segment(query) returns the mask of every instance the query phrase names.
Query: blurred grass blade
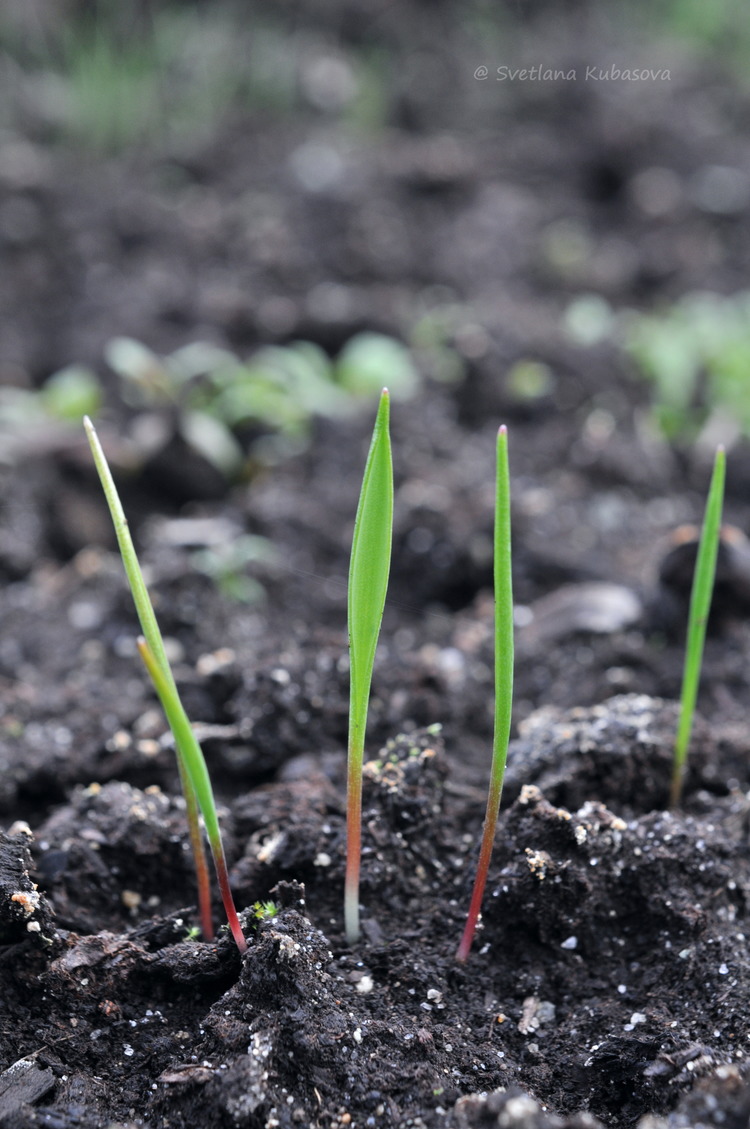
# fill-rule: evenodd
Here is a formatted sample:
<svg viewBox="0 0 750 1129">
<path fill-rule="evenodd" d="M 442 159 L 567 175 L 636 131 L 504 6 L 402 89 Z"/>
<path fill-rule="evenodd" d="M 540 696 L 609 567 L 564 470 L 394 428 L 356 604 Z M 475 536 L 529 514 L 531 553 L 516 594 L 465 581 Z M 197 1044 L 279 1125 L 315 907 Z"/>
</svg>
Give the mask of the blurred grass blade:
<svg viewBox="0 0 750 1129">
<path fill-rule="evenodd" d="M 464 930 L 456 955 L 459 961 L 467 961 L 480 912 L 493 848 L 507 757 L 512 708 L 514 655 L 511 534 L 510 507 L 510 482 L 507 443 L 507 431 L 504 425 L 499 430 L 497 438 L 495 523 L 494 528 L 494 589 L 495 611 L 494 641 L 495 663 L 495 699 L 493 753 L 490 780 L 482 840 L 472 896 Z"/>
<path fill-rule="evenodd" d="M 688 749 L 696 704 L 705 638 L 713 591 L 720 535 L 725 479 L 725 449 L 720 445 L 716 453 L 696 562 L 690 604 L 684 669 L 681 694 L 681 708 L 675 744 L 669 806 L 674 808 L 680 804 Z"/>
<path fill-rule="evenodd" d="M 390 567 L 393 511 L 393 479 L 389 424 L 389 394 L 386 388 L 382 393 L 365 470 L 355 522 L 349 573 L 348 602 L 348 623 L 350 654 L 350 694 L 347 795 L 347 862 L 345 886 L 345 923 L 347 939 L 351 945 L 359 939 L 359 879 L 361 848 L 361 807 L 364 742 L 374 658 L 383 615 Z"/>
</svg>

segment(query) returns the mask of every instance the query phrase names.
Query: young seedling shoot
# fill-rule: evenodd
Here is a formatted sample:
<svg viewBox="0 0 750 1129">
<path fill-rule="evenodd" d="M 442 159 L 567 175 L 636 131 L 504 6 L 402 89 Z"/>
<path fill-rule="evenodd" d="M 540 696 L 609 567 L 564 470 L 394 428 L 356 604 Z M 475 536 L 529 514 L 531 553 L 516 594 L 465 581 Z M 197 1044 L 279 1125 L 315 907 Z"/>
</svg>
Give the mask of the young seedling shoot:
<svg viewBox="0 0 750 1129">
<path fill-rule="evenodd" d="M 494 528 L 494 628 L 495 698 L 492 766 L 482 838 L 473 891 L 464 931 L 456 955 L 458 961 L 465 962 L 468 958 L 481 908 L 493 848 L 506 764 L 511 720 L 514 654 L 512 577 L 511 570 L 510 482 L 507 445 L 507 428 L 502 426 L 497 435 L 495 521 Z"/>
<path fill-rule="evenodd" d="M 368 456 L 355 521 L 348 583 L 348 624 L 350 659 L 350 697 L 347 776 L 347 851 L 344 908 L 346 938 L 349 944 L 354 945 L 360 937 L 359 896 L 361 845 L 362 775 L 365 734 L 374 658 L 383 615 L 390 567 L 393 511 L 393 479 L 389 424 L 389 393 L 383 388 Z"/>
<path fill-rule="evenodd" d="M 165 676 L 145 638 L 139 637 L 137 646 L 161 703 L 175 741 L 175 745 L 184 764 L 201 809 L 229 927 L 240 953 L 245 953 L 247 946 L 234 905 L 211 783 L 204 756 L 171 678 Z"/>
<path fill-rule="evenodd" d="M 691 590 L 685 658 L 680 703 L 680 713 L 675 743 L 669 807 L 675 808 L 680 805 L 688 749 L 693 724 L 707 624 L 712 599 L 720 535 L 725 477 L 725 449 L 721 445 L 716 451 Z"/>
<path fill-rule="evenodd" d="M 180 778 L 185 799 L 190 841 L 196 869 L 201 926 L 206 940 L 212 940 L 214 935 L 211 911 L 210 882 L 199 822 L 199 807 L 202 813 L 230 930 L 241 954 L 247 950 L 231 893 L 212 788 L 204 757 L 181 703 L 152 605 L 134 548 L 127 521 L 109 466 L 91 420 L 85 416 L 84 424 L 96 467 L 111 514 L 123 563 L 144 637 L 138 640 L 138 649 L 161 703 L 174 737 Z"/>
</svg>

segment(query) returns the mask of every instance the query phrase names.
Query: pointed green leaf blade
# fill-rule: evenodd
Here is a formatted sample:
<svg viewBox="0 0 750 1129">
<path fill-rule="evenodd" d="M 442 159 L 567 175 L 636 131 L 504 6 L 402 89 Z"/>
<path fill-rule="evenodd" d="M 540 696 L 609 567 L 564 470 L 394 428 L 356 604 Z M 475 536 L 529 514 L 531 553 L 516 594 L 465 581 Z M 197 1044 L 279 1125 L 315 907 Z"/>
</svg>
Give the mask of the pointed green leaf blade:
<svg viewBox="0 0 750 1129">
<path fill-rule="evenodd" d="M 355 523 L 349 575 L 348 604 L 348 623 L 350 647 L 352 724 L 356 743 L 363 741 L 373 663 L 384 609 L 390 567 L 393 511 L 393 478 L 389 426 L 389 394 L 385 389 L 382 394 L 365 471 Z"/>
<path fill-rule="evenodd" d="M 712 600 L 720 536 L 725 480 L 726 457 L 724 449 L 721 445 L 717 450 L 706 504 L 691 593 L 684 667 L 681 695 L 681 708 L 675 745 L 669 806 L 676 807 L 680 802 L 687 755 L 697 698 L 707 624 Z"/>
<path fill-rule="evenodd" d="M 374 658 L 384 609 L 390 565 L 392 535 L 393 493 L 392 461 L 389 432 L 389 393 L 383 389 L 366 466 L 355 523 L 350 565 L 348 599 L 348 620 L 350 651 L 350 697 L 347 790 L 347 859 L 344 908 L 346 935 L 351 945 L 359 938 L 359 880 L 361 849 L 361 809 L 364 739 Z"/>
</svg>

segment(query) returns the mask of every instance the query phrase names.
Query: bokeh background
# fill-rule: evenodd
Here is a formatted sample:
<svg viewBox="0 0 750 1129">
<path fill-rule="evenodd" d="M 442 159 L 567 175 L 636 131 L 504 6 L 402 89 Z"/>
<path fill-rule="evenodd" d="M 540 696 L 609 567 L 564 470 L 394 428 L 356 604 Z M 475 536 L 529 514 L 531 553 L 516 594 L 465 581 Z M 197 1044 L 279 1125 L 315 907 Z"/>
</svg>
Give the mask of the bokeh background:
<svg viewBox="0 0 750 1129">
<path fill-rule="evenodd" d="M 19 579 L 41 558 L 69 559 L 90 541 L 109 536 L 78 488 L 85 458 L 78 421 L 85 410 L 100 419 L 115 467 L 144 488 L 131 504 L 190 513 L 303 453 L 316 438 L 348 427 L 364 435 L 378 388 L 388 382 L 396 399 L 419 404 L 425 428 L 440 429 L 430 402 L 471 437 L 505 419 L 529 436 L 528 473 L 594 467 L 593 486 L 614 480 L 636 490 L 705 482 L 706 460 L 719 437 L 736 450 L 735 484 L 744 483 L 744 436 L 750 429 L 747 363 L 750 358 L 750 140 L 748 136 L 750 31 L 742 3 L 665 0 L 655 4 L 337 0 L 303 3 L 6 0 L 0 15 L 0 472 L 4 479 L 0 529 L 0 574 Z M 41 488 L 45 518 L 33 518 Z M 404 442 L 419 447 L 411 421 Z M 237 549 L 252 559 L 260 542 Z"/>
</svg>

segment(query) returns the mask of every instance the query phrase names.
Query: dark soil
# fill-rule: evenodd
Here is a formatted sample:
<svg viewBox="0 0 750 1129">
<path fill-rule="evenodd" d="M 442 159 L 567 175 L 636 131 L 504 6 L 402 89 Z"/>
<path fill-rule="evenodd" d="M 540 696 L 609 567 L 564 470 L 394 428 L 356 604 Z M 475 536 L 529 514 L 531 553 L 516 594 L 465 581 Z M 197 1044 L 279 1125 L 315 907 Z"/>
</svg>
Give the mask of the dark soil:
<svg viewBox="0 0 750 1129">
<path fill-rule="evenodd" d="M 186 453 L 165 411 L 163 450 L 120 482 L 180 687 L 209 761 L 249 952 L 243 960 L 224 930 L 213 943 L 195 938 L 195 886 L 175 762 L 166 726 L 136 661 L 134 615 L 83 436 L 58 428 L 15 435 L 0 456 L 0 1129 L 370 1127 L 656 1129 L 750 1124 L 750 949 L 749 591 L 750 449 L 743 440 L 730 450 L 726 518 L 737 529 L 724 541 L 682 810 L 666 812 L 694 542 L 673 531 L 700 518 L 709 467 L 703 450 L 671 450 L 643 425 L 647 395 L 612 342 L 585 350 L 566 339 L 560 316 L 571 296 L 594 289 L 620 308 L 703 288 L 729 292 L 745 285 L 750 261 L 746 205 L 717 214 L 693 188 L 702 169 L 747 166 L 746 97 L 714 70 L 676 58 L 669 84 L 484 87 L 456 80 L 456 106 L 436 102 L 433 129 L 420 93 L 394 95 L 391 129 L 364 139 L 315 121 L 240 120 L 200 147 L 85 162 L 32 133 L 10 139 L 0 170 L 1 216 L 26 215 L 26 224 L 0 223 L 8 274 L 0 289 L 2 383 L 35 386 L 69 361 L 98 366 L 110 395 L 100 431 L 115 463 L 140 423 L 101 362 L 107 340 L 127 333 L 162 351 L 206 337 L 245 353 L 259 344 L 308 338 L 333 353 L 360 328 L 403 335 L 420 310 L 452 307 L 451 343 L 463 356 L 465 379 L 445 385 L 428 371 L 418 398 L 392 408 L 397 491 L 392 580 L 373 682 L 364 801 L 363 941 L 349 949 L 342 933 L 348 683 L 345 616 L 347 555 L 372 413 L 316 423 L 308 449 L 231 487 Z M 468 964 L 454 960 L 473 880 L 492 740 L 492 462 L 496 426 L 510 424 L 517 649 L 513 741 L 482 924 Z M 279 559 L 248 567 L 265 592 L 262 603 L 237 604 L 193 564 L 196 547 L 244 531 L 269 538 Z M 574 61 L 609 46 L 589 23 L 556 39 L 533 13 L 528 44 Z M 544 361 L 554 374 L 548 395 L 531 403 L 515 400 L 504 373 L 520 357 Z M 299 146 L 312 139 L 337 151 L 344 172 L 322 189 L 300 179 Z M 543 250 L 562 222 L 585 234 L 589 252 L 566 269 Z M 657 214 L 644 205 L 643 172 L 668 168 L 674 205 Z M 478 66 L 461 40 L 456 73 Z"/>
</svg>

